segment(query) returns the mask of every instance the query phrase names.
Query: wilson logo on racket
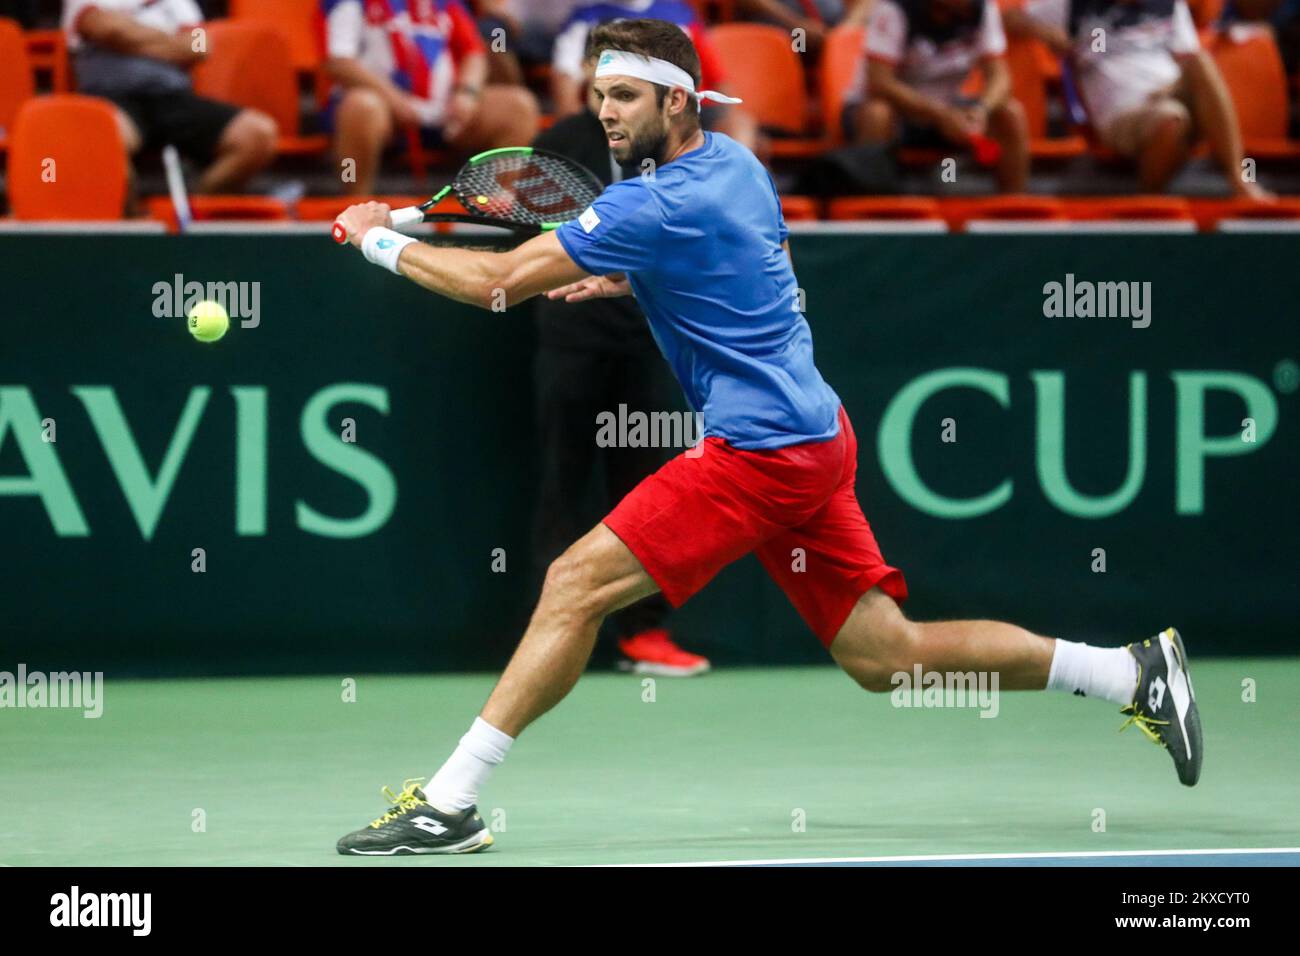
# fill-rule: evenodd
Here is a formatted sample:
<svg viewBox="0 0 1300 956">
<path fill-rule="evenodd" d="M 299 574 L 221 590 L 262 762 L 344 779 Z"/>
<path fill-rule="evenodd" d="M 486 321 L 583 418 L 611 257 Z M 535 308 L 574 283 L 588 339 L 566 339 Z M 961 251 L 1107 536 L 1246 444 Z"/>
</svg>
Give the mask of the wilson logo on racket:
<svg viewBox="0 0 1300 956">
<path fill-rule="evenodd" d="M 496 175 L 495 181 L 502 189 L 512 193 L 517 203 L 536 215 L 548 217 L 561 215 L 581 206 L 553 179 L 534 167 L 526 167 L 517 169 L 503 170 Z M 549 202 L 545 201 L 550 197 L 555 197 Z"/>
</svg>

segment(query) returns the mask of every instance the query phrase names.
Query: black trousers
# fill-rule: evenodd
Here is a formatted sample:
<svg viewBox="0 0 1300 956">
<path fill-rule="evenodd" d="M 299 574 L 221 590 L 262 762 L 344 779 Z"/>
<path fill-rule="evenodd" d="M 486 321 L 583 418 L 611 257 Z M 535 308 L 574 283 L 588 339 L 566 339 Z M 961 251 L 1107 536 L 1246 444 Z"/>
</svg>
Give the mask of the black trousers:
<svg viewBox="0 0 1300 956">
<path fill-rule="evenodd" d="M 535 571 L 539 579 L 551 561 L 600 521 L 619 500 L 681 449 L 602 447 L 597 446 L 597 416 L 605 411 L 617 415 L 620 403 L 630 411 L 669 411 L 683 408 L 681 392 L 658 351 L 624 355 L 598 350 L 585 350 L 540 346 L 534 360 L 536 402 L 541 448 L 541 478 L 533 535 Z M 619 638 L 650 628 L 662 627 L 672 607 L 657 593 L 616 613 L 612 619 Z"/>
</svg>

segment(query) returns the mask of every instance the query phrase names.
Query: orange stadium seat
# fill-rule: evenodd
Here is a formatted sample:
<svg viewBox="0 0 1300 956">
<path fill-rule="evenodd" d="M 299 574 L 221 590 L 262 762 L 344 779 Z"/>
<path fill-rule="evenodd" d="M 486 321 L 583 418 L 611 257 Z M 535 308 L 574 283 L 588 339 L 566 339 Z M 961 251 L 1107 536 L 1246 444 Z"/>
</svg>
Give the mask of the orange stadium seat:
<svg viewBox="0 0 1300 956">
<path fill-rule="evenodd" d="M 8 170 L 9 200 L 15 218 L 22 220 L 118 220 L 123 218 L 128 176 L 127 156 L 113 105 L 101 99 L 71 94 L 57 94 L 29 99 L 18 111 L 10 143 Z"/>
<path fill-rule="evenodd" d="M 56 93 L 71 92 L 73 87 L 66 35 L 61 29 L 26 31 L 27 56 L 34 70 L 49 74 L 51 91 Z"/>
<path fill-rule="evenodd" d="M 328 148 L 329 140 L 325 135 L 300 136 L 298 86 L 290 60 L 289 43 L 278 29 L 258 23 L 217 20 L 206 23 L 208 56 L 193 69 L 194 88 L 196 93 L 243 107 L 259 109 L 275 119 L 280 129 L 277 152 L 291 155 L 312 155 L 322 153 Z"/>
<path fill-rule="evenodd" d="M 832 199 L 829 204 L 828 217 L 832 220 L 942 220 L 943 216 L 937 199 L 927 196 L 851 196 Z"/>
<path fill-rule="evenodd" d="M 1055 197 L 1020 194 L 983 197 L 944 199 L 939 205 L 952 230 L 962 229 L 971 220 L 1028 221 L 1060 221 L 1069 218 L 1065 204 Z"/>
<path fill-rule="evenodd" d="M 857 71 L 862 63 L 862 55 L 865 31 L 862 27 L 845 24 L 836 27 L 829 32 L 822 50 L 818 81 L 823 118 L 823 126 L 829 143 L 837 145 L 843 142 L 843 130 L 841 115 L 846 96 L 857 78 Z"/>
<path fill-rule="evenodd" d="M 809 196 L 789 195 L 780 196 L 783 217 L 787 222 L 798 221 L 814 221 L 820 219 L 820 206 L 817 199 Z"/>
<path fill-rule="evenodd" d="M 288 41 L 292 66 L 296 71 L 313 73 L 320 68 L 324 58 L 324 27 L 319 0 L 230 0 L 230 18 L 238 22 L 254 23 L 278 29 Z"/>
<path fill-rule="evenodd" d="M 1245 199 L 1191 199 L 1191 213 L 1203 231 L 1213 231 L 1222 220 L 1300 220 L 1300 197 L 1279 197 L 1276 202 L 1260 203 Z"/>
<path fill-rule="evenodd" d="M 1041 42 L 1033 39 L 1011 38 L 1008 42 L 1006 57 L 1012 83 L 1012 94 L 1021 104 L 1025 112 L 1030 140 L 1029 147 L 1031 157 L 1035 159 L 1064 159 L 1084 154 L 1089 147 L 1083 136 L 1071 135 L 1060 138 L 1048 138 L 1047 133 L 1047 115 L 1048 109 L 1047 82 L 1041 68 L 1041 51 L 1046 48 Z"/>
<path fill-rule="evenodd" d="M 194 221 L 276 221 L 289 219 L 288 210 L 284 201 L 264 196 L 238 195 L 197 195 L 188 197 L 192 217 Z M 154 196 L 144 198 L 143 204 L 149 218 L 165 223 L 172 232 L 177 231 L 179 223 L 170 196 Z"/>
<path fill-rule="evenodd" d="M 713 28 L 709 33 L 726 69 L 728 86 L 745 101 L 745 109 L 754 115 L 763 128 L 794 138 L 772 138 L 771 155 L 777 158 L 810 157 L 824 152 L 828 144 L 825 137 L 808 137 L 810 114 L 804 74 L 800 56 L 791 47 L 789 33 L 779 27 L 755 23 L 728 23 Z"/>
<path fill-rule="evenodd" d="M 1300 143 L 1287 137 L 1289 111 L 1287 79 L 1279 50 L 1270 30 L 1251 30 L 1245 37 L 1235 38 L 1236 29 L 1216 36 L 1210 50 L 1230 92 L 1237 114 L 1247 156 L 1259 159 L 1300 159 Z"/>
<path fill-rule="evenodd" d="M 19 24 L 12 20 L 0 19 L 0 152 L 5 151 L 15 118 L 20 107 L 34 95 L 34 83 L 31 67 L 27 56 L 25 39 Z"/>
<path fill-rule="evenodd" d="M 1136 195 L 1130 196 L 1069 198 L 1065 200 L 1069 218 L 1079 220 L 1138 220 L 1193 221 L 1191 203 L 1184 197 L 1161 195 Z"/>
</svg>

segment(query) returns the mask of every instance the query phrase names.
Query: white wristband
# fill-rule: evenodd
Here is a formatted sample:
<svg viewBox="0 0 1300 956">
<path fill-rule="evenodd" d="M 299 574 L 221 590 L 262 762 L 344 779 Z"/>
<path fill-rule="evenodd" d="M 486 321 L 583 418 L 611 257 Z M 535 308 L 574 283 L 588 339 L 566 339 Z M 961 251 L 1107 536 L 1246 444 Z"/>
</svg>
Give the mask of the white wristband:
<svg viewBox="0 0 1300 956">
<path fill-rule="evenodd" d="M 369 262 L 382 266 L 395 274 L 400 274 L 398 270 L 398 260 L 403 249 L 417 239 L 403 235 L 385 227 L 373 227 L 365 234 L 362 244 L 363 255 Z"/>
</svg>

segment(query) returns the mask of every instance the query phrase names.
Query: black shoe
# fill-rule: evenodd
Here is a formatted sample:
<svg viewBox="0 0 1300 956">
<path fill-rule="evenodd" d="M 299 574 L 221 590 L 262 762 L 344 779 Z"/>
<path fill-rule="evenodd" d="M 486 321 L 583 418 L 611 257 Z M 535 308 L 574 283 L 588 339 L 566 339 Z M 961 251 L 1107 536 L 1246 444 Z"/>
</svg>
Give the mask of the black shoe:
<svg viewBox="0 0 1300 956">
<path fill-rule="evenodd" d="M 337 842 L 337 850 L 340 854 L 392 856 L 396 855 L 473 853 L 490 845 L 494 842 L 475 806 L 450 814 L 431 806 L 418 786 L 421 780 L 406 780 L 403 791 L 396 795 L 386 786 L 382 791 L 393 804 L 385 814 L 365 827 L 346 835 Z"/>
<path fill-rule="evenodd" d="M 1134 724 L 1150 739 L 1168 750 L 1174 762 L 1181 784 L 1194 786 L 1200 777 L 1203 750 L 1201 725 L 1190 678 L 1184 645 L 1177 630 L 1169 627 L 1155 637 L 1126 646 L 1138 663 L 1138 683 L 1133 702 L 1121 709 L 1121 713 L 1130 714 L 1121 731 Z"/>
</svg>

